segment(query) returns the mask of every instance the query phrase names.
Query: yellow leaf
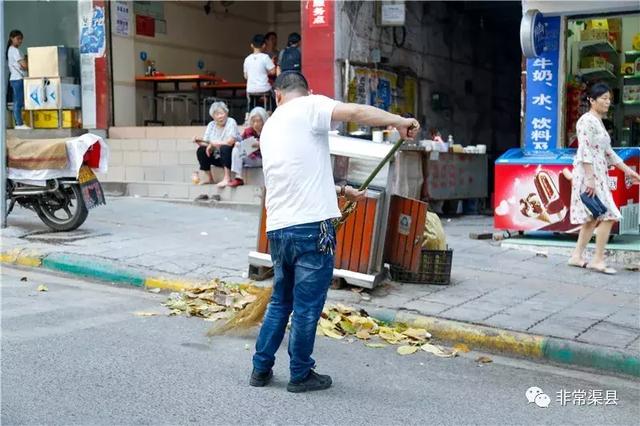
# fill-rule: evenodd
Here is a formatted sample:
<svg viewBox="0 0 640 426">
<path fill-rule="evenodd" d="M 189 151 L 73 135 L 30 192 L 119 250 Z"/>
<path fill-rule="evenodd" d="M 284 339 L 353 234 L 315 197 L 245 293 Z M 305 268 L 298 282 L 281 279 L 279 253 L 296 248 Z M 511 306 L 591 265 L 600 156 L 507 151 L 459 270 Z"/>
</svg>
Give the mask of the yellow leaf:
<svg viewBox="0 0 640 426">
<path fill-rule="evenodd" d="M 322 328 L 322 330 L 325 335 L 325 336 L 340 340 L 344 338 L 344 336 L 338 333 L 332 329 Z"/>
<path fill-rule="evenodd" d="M 457 352 L 446 349 L 440 346 L 427 343 L 421 346 L 421 349 L 426 352 L 430 353 L 439 357 L 449 358 L 450 357 L 455 357 L 457 354 Z"/>
<path fill-rule="evenodd" d="M 134 312 L 134 315 L 140 317 L 147 317 L 156 316 L 159 314 L 155 312 L 151 312 L 137 311 L 138 312 Z"/>
<path fill-rule="evenodd" d="M 398 354 L 403 355 L 407 355 L 415 353 L 418 349 L 418 347 L 416 346 L 412 346 L 404 345 L 406 346 L 401 346 L 397 348 L 397 350 Z"/>
<path fill-rule="evenodd" d="M 337 305 L 336 303 L 335 309 L 342 314 L 346 314 L 350 313 L 355 312 L 355 309 L 351 307 L 346 306 L 339 303 Z"/>
<path fill-rule="evenodd" d="M 366 340 L 370 338 L 370 335 L 368 331 L 364 330 L 361 330 L 356 333 L 356 337 L 360 339 Z"/>
<path fill-rule="evenodd" d="M 402 332 L 404 335 L 417 340 L 425 340 L 431 337 L 431 334 L 426 331 L 425 329 L 421 328 L 409 328 Z"/>
<path fill-rule="evenodd" d="M 37 287 L 37 291 L 42 292 L 46 292 L 48 291 L 48 287 L 44 285 L 40 285 Z"/>
<path fill-rule="evenodd" d="M 459 352 L 467 353 L 470 352 L 470 348 L 465 344 L 463 343 L 459 343 L 455 345 L 454 344 L 453 349 Z"/>
<path fill-rule="evenodd" d="M 479 363 L 490 363 L 494 361 L 489 357 L 485 356 L 479 356 L 475 361 Z"/>
<path fill-rule="evenodd" d="M 329 320 L 324 318 L 320 318 L 319 323 L 320 327 L 325 328 L 332 329 L 334 328 L 334 324 Z"/>
<path fill-rule="evenodd" d="M 341 322 L 342 320 L 342 316 L 340 314 L 336 314 L 331 320 L 331 322 L 335 325 Z"/>
<path fill-rule="evenodd" d="M 380 343 L 365 343 L 365 346 L 371 348 L 383 348 L 387 346 L 386 344 Z"/>
</svg>

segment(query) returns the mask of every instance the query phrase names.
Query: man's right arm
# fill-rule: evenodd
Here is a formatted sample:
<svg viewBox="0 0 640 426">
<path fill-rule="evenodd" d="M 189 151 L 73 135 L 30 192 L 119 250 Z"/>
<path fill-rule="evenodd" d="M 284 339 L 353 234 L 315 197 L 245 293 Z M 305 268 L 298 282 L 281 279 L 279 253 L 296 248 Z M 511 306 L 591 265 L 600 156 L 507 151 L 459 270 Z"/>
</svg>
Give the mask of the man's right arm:
<svg viewBox="0 0 640 426">
<path fill-rule="evenodd" d="M 332 121 L 337 122 L 353 122 L 369 126 L 392 126 L 398 129 L 403 139 L 405 138 L 412 139 L 415 135 L 420 126 L 417 120 L 403 117 L 372 106 L 350 103 L 339 103 L 334 108 L 332 114 Z"/>
</svg>

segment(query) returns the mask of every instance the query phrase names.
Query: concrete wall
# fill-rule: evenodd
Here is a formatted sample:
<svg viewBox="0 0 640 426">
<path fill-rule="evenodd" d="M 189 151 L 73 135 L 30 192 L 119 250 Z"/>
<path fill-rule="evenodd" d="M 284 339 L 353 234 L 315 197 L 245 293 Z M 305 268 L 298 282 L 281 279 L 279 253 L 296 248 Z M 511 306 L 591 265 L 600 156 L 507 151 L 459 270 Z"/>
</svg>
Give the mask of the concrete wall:
<svg viewBox="0 0 640 426">
<path fill-rule="evenodd" d="M 515 16 L 501 21 L 482 20 L 479 14 L 464 10 L 464 4 L 452 2 L 406 2 L 406 43 L 400 48 L 393 45 L 393 29 L 378 27 L 375 22 L 375 2 L 339 2 L 336 6 L 337 32 L 336 51 L 337 59 L 364 62 L 371 62 L 371 49 L 380 47 L 383 57 L 389 58 L 389 65 L 407 67 L 417 73 L 420 81 L 419 106 L 423 127 L 440 129 L 445 138 L 452 133 L 456 142 L 467 145 L 486 144 L 489 150 L 501 150 L 519 145 L 520 75 L 520 51 L 518 33 L 520 18 L 517 9 Z M 450 109 L 438 111 L 431 107 L 432 93 L 441 93 L 449 99 Z"/>
<path fill-rule="evenodd" d="M 255 34 L 274 30 L 279 34 L 280 47 L 284 46 L 289 31 L 299 31 L 300 23 L 299 2 L 234 2 L 225 13 L 221 2 L 212 2 L 212 12 L 208 15 L 204 13 L 205 1 L 178 2 L 169 0 L 164 6 L 167 34 L 158 34 L 154 37 L 135 36 L 135 18 L 132 2 L 128 2 L 130 7 L 131 36 L 125 37 L 113 34 L 113 64 L 114 76 L 115 126 L 141 125 L 144 119 L 148 118 L 149 106 L 141 97 L 151 94 L 151 85 L 135 82 L 135 76 L 144 74 L 144 64 L 140 57 L 140 52 L 145 51 L 150 59 L 156 61 L 156 69 L 167 74 L 185 74 L 212 71 L 229 81 L 243 81 L 242 66 L 243 60 L 250 52 L 250 39 Z M 200 71 L 197 64 L 201 59 L 204 63 L 204 69 Z M 112 15 L 116 4 L 112 2 Z M 112 19 L 112 34 L 115 25 Z"/>
</svg>

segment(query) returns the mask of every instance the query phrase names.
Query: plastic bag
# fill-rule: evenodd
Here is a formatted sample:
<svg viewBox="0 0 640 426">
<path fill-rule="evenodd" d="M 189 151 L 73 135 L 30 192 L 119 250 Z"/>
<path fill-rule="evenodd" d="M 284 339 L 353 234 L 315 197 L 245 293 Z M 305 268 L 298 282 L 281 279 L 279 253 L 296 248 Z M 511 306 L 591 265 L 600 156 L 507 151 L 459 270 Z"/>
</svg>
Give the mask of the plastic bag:
<svg viewBox="0 0 640 426">
<path fill-rule="evenodd" d="M 440 220 L 437 214 L 431 212 L 427 212 L 426 216 L 424 232 L 423 233 L 423 238 L 422 247 L 431 250 L 446 250 L 446 237 Z"/>
</svg>

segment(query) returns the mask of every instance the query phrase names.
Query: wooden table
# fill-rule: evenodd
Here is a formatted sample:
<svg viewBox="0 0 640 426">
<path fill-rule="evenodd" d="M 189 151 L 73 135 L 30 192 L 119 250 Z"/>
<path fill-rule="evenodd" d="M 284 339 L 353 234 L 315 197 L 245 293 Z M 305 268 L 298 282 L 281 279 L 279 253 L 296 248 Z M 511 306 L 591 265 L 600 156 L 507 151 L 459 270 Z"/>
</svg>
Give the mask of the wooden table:
<svg viewBox="0 0 640 426">
<path fill-rule="evenodd" d="M 203 87 L 203 83 L 208 83 L 214 85 L 218 83 L 223 84 L 223 78 L 212 75 L 190 74 L 184 75 L 173 75 L 151 76 L 136 76 L 136 81 L 153 83 L 153 120 L 145 120 L 145 125 L 151 122 L 165 124 L 162 122 L 158 121 L 157 112 L 157 103 L 156 99 L 158 94 L 169 93 L 178 93 L 195 90 L 199 109 Z M 159 90 L 158 87 L 162 83 L 173 83 L 173 90 Z M 193 83 L 191 90 L 180 90 L 180 83 Z"/>
</svg>

